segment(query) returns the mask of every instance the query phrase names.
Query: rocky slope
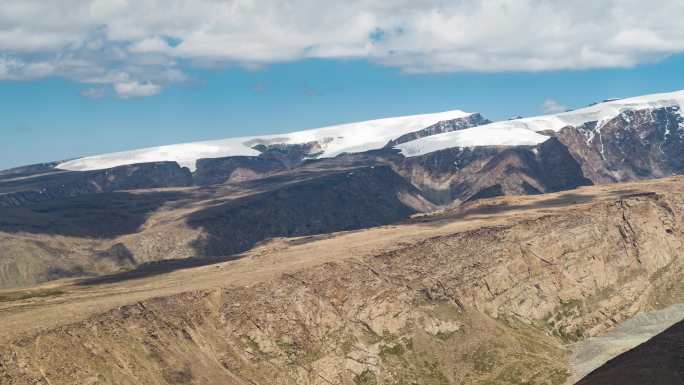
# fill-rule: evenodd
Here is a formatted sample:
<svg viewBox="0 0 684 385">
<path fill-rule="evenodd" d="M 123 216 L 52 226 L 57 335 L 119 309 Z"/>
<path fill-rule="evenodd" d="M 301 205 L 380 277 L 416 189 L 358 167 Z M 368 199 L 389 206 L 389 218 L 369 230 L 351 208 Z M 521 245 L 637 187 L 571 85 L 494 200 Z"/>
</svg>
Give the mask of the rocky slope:
<svg viewBox="0 0 684 385">
<path fill-rule="evenodd" d="M 554 137 L 536 146 L 452 148 L 431 153 L 418 157 L 396 159 L 394 163 L 399 173 L 403 175 L 434 201 L 446 205 L 495 196 L 539 194 L 564 190 L 592 184 L 591 180 L 585 178 L 579 163 L 571 155 L 567 148 Z"/>
<path fill-rule="evenodd" d="M 30 206 L 3 208 L 0 218 L 0 287 L 22 286 L 59 278 L 112 272 L 123 268 L 130 269 L 139 264 L 158 259 L 163 255 L 170 259 L 179 258 L 187 255 L 183 245 L 189 241 L 182 231 L 173 231 L 176 226 L 172 223 L 158 225 L 151 231 L 143 229 L 145 224 L 157 210 L 163 215 L 165 205 L 180 204 L 185 195 L 178 192 L 166 192 L 132 193 L 119 192 L 82 195 L 67 199 L 37 203 Z M 158 238 L 166 238 L 163 242 Z"/>
<path fill-rule="evenodd" d="M 469 209 L 441 221 L 457 220 L 463 216 L 504 215 L 507 210 L 520 210 L 509 223 L 485 220 L 476 228 L 440 235 L 388 252 L 379 251 L 372 256 L 343 258 L 243 286 L 229 284 L 130 304 L 78 322 L 17 339 L 0 347 L 0 380 L 4 384 L 47 383 L 190 384 L 563 384 L 569 376 L 566 344 L 600 333 L 641 311 L 684 301 L 682 253 L 684 249 L 684 185 L 680 178 L 656 184 L 592 190 L 604 197 L 596 201 L 589 192 L 571 193 L 514 202 L 504 199 L 470 204 Z"/>
<path fill-rule="evenodd" d="M 122 166 L 104 170 L 84 172 L 67 172 L 56 170 L 53 165 L 40 165 L 19 169 L 20 172 L 4 174 L 0 180 L 0 207 L 16 207 L 30 205 L 35 203 L 72 197 L 87 194 L 124 190 L 167 187 L 180 187 L 192 185 L 192 176 L 188 169 L 180 168 L 176 162 L 160 162 Z"/>
<path fill-rule="evenodd" d="M 149 262 L 193 258 L 223 258 L 248 249 L 261 242 L 273 237 L 310 235 L 371 227 L 400 221 L 415 213 L 433 210 L 435 206 L 424 199 L 418 190 L 385 165 L 295 174 L 291 173 L 224 188 L 144 190 L 81 195 L 71 198 L 41 202 L 26 206 L 1 208 L 0 221 L 0 287 L 20 286 L 65 277 L 102 274 L 139 267 Z"/>
<path fill-rule="evenodd" d="M 205 235 L 194 243 L 199 255 L 219 257 L 247 250 L 260 241 L 274 237 L 287 237 L 328 233 L 336 231 L 360 229 L 397 222 L 421 211 L 428 211 L 434 207 L 420 195 L 419 191 L 386 166 L 358 168 L 313 178 L 302 182 L 288 184 L 278 189 L 234 200 L 193 213 L 186 219 L 189 227 L 202 229 Z"/>
<path fill-rule="evenodd" d="M 270 143 L 266 141 L 257 139 L 247 140 L 244 144 L 259 152 L 259 156 L 232 156 L 219 158 L 199 159 L 196 164 L 195 183 L 199 185 L 208 185 L 240 181 L 265 177 L 279 171 L 296 168 L 311 160 L 318 159 L 324 152 L 327 146 L 334 138 L 298 144 L 282 143 Z M 385 147 L 390 148 L 398 144 L 407 142 L 424 137 L 454 131 L 486 124 L 490 122 L 478 113 L 454 119 L 440 121 L 425 128 L 402 135 L 398 131 L 397 138 L 389 141 Z M 339 156 L 343 158 L 349 154 L 343 153 L 332 159 L 323 156 L 324 163 L 340 164 Z M 353 154 L 373 154 L 377 149 L 367 151 L 361 151 Z M 363 165 L 368 166 L 374 162 L 364 162 Z M 355 156 L 358 161 L 360 156 Z"/>
<path fill-rule="evenodd" d="M 582 166 L 583 173 L 595 183 L 611 183 L 642 179 L 656 178 L 684 173 L 684 120 L 679 106 L 660 108 L 624 111 L 615 117 L 606 121 L 592 121 L 579 126 L 570 126 L 562 129 L 557 135 L 559 139 L 569 150 Z"/>
</svg>

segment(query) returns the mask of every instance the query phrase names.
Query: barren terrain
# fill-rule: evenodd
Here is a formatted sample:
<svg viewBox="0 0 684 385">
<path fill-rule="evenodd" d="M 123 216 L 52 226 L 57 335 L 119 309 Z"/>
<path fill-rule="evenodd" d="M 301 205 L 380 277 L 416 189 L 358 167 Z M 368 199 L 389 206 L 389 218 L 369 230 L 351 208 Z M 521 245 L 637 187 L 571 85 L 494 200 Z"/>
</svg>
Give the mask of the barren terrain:
<svg viewBox="0 0 684 385">
<path fill-rule="evenodd" d="M 61 280 L 28 288 L 0 291 L 0 384 L 97 384 L 212 384 L 561 384 L 572 381 L 571 344 L 607 332 L 638 313 L 684 302 L 682 259 L 683 243 L 684 178 L 676 177 L 654 181 L 591 187 L 543 196 L 503 197 L 470 203 L 459 209 L 415 216 L 401 224 L 325 235 L 271 239 L 242 254 L 194 267 L 204 261 L 182 259 L 105 277 Z"/>
</svg>

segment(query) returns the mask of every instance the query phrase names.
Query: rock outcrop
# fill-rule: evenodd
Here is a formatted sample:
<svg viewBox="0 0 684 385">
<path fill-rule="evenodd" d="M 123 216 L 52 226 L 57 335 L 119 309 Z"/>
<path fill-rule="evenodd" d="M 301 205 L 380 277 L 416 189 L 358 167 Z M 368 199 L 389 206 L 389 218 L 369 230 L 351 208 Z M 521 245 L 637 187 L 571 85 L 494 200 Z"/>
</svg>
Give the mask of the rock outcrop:
<svg viewBox="0 0 684 385">
<path fill-rule="evenodd" d="M 485 118 L 480 113 L 475 113 L 465 117 L 451 120 L 442 121 L 423 129 L 403 135 L 390 141 L 385 147 L 391 147 L 425 137 L 464 129 L 491 123 L 491 121 Z"/>
</svg>

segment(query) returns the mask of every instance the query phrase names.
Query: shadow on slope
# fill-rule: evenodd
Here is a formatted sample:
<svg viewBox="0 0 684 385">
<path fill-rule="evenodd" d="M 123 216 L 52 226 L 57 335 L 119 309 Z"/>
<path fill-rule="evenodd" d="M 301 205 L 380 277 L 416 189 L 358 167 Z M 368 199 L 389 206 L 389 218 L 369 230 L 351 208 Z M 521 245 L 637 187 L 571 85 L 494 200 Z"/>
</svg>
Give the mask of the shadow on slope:
<svg viewBox="0 0 684 385">
<path fill-rule="evenodd" d="M 76 285 L 84 286 L 108 284 L 155 276 L 173 272 L 179 270 L 202 266 L 239 259 L 239 256 L 228 256 L 230 257 L 210 258 L 195 258 L 195 257 L 171 260 L 156 261 L 143 264 L 132 270 L 90 278 L 86 278 L 79 281 Z"/>
<path fill-rule="evenodd" d="M 46 201 L 23 207 L 0 207 L 0 231 L 10 233 L 24 233 L 59 235 L 93 238 L 112 238 L 122 235 L 136 232 L 146 220 L 150 214 L 169 202 L 178 201 L 188 195 L 180 192 L 148 192 L 142 193 L 115 192 L 109 193 L 91 194 L 51 201 Z"/>
<path fill-rule="evenodd" d="M 684 321 L 678 323 L 641 345 L 611 360 L 578 382 L 577 385 L 645 385 L 649 384 L 658 385 L 684 385 Z"/>
<path fill-rule="evenodd" d="M 417 217 L 414 221 L 418 223 L 425 223 L 429 224 L 440 225 L 445 221 L 451 221 L 461 219 L 475 219 L 488 216 L 504 214 L 509 212 L 539 209 L 550 209 L 566 207 L 594 202 L 602 197 L 610 199 L 620 199 L 636 197 L 651 197 L 657 195 L 655 192 L 648 192 L 630 189 L 632 190 L 621 190 L 613 191 L 602 196 L 595 194 L 585 194 L 573 192 L 564 193 L 557 196 L 545 199 L 536 199 L 532 201 L 523 201 L 519 203 L 493 200 L 491 201 L 474 201 L 456 210 L 435 216 Z"/>
<path fill-rule="evenodd" d="M 8 171 L 4 177 L 0 174 L 0 207 L 12 207 L 29 206 L 37 203 L 89 194 L 128 190 L 170 187 L 186 187 L 192 185 L 192 176 L 188 168 L 182 168 L 175 162 L 150 162 L 116 167 L 108 169 L 81 172 L 46 169 L 40 165 L 21 168 L 17 171 Z"/>
<path fill-rule="evenodd" d="M 420 198 L 420 192 L 387 166 L 362 168 L 334 173 L 287 185 L 281 188 L 228 202 L 193 213 L 187 220 L 188 226 L 204 229 L 206 236 L 194 243 L 199 255 L 210 257 L 228 255 L 247 250 L 259 242 L 272 237 L 291 237 L 365 228 L 393 223 L 405 219 L 418 211 L 400 199 L 402 194 Z"/>
</svg>

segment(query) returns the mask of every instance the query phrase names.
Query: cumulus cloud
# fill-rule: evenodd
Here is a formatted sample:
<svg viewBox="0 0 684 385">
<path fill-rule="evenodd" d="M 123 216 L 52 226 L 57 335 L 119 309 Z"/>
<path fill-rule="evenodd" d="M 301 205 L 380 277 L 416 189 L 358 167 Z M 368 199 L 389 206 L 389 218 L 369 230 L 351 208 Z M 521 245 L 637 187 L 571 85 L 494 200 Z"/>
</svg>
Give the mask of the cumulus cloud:
<svg viewBox="0 0 684 385">
<path fill-rule="evenodd" d="M 680 0 L 574 0 L 351 0 L 343 2 L 322 2 L 318 0 L 144 0 L 3 0 L 0 15 L 0 79 L 32 79 L 48 76 L 61 76 L 85 83 L 110 84 L 116 89 L 117 84 L 155 85 L 159 88 L 187 80 L 183 69 L 193 65 L 236 65 L 257 68 L 273 63 L 310 58 L 348 58 L 363 59 L 412 73 L 529 71 L 621 67 L 652 61 L 684 51 L 684 26 L 675 15 L 684 15 L 684 3 Z"/>
<path fill-rule="evenodd" d="M 542 111 L 547 114 L 553 114 L 568 111 L 568 107 L 552 99 L 550 99 L 545 101 L 542 105 Z"/>
</svg>

